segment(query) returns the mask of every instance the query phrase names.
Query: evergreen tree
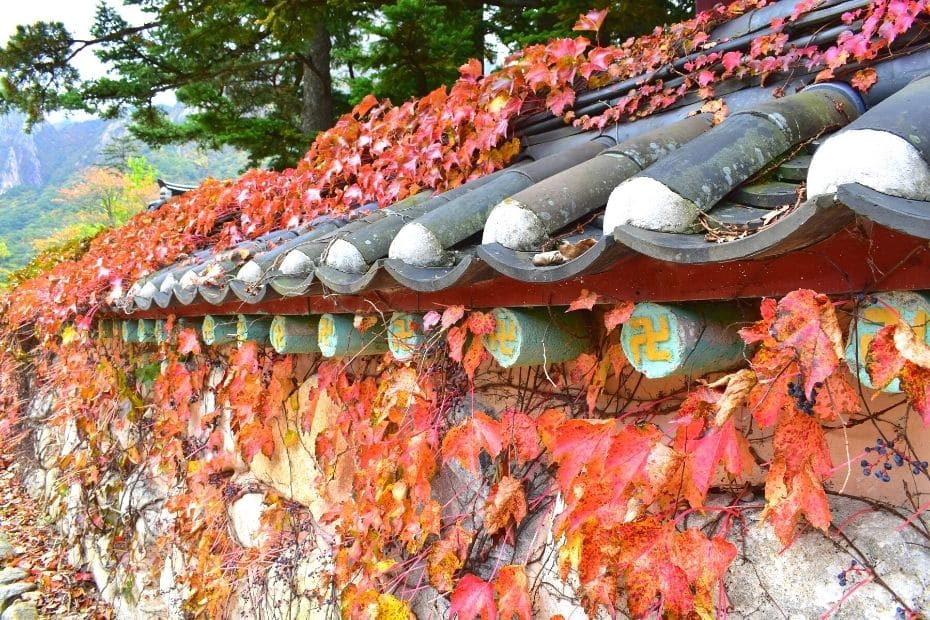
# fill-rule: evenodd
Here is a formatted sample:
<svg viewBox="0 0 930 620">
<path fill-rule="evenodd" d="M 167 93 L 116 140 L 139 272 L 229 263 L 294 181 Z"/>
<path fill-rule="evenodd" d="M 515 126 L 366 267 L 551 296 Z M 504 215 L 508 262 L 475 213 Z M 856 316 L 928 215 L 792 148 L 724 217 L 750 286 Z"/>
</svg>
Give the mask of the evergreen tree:
<svg viewBox="0 0 930 620">
<path fill-rule="evenodd" d="M 41 22 L 19 27 L 0 53 L 0 112 L 22 110 L 33 125 L 55 110 L 87 111 L 108 118 L 130 115 L 130 133 L 151 146 L 193 142 L 210 149 L 229 144 L 248 153 L 252 162 L 279 168 L 295 164 L 317 132 L 329 127 L 336 115 L 369 92 L 398 102 L 454 80 L 459 66 L 472 57 L 486 58 L 485 35 L 494 35 L 513 49 L 556 36 L 572 36 L 571 27 L 579 15 L 605 0 L 490 0 L 406 0 L 351 2 L 344 0 L 122 0 L 125 5 L 139 7 L 147 19 L 141 24 L 129 25 L 114 8 L 100 2 L 90 40 L 75 38 L 62 23 Z M 616 41 L 681 17 L 691 11 L 692 1 L 658 0 L 635 2 L 624 0 L 613 5 L 600 42 Z M 72 64 L 75 55 L 89 49 L 112 68 L 105 77 L 84 80 Z M 155 103 L 159 94 L 173 92 L 189 113 L 176 118 Z"/>
</svg>

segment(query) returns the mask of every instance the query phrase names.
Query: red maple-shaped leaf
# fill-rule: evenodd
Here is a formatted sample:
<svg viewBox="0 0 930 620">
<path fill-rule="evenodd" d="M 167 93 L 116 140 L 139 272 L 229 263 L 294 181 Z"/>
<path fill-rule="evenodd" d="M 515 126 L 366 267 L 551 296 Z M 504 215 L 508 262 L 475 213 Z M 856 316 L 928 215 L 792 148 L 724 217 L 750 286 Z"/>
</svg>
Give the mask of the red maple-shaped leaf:
<svg viewBox="0 0 930 620">
<path fill-rule="evenodd" d="M 897 325 L 888 325 L 881 328 L 873 338 L 866 353 L 866 369 L 875 388 L 879 390 L 883 389 L 896 378 L 904 366 L 905 361 L 895 345 L 894 336 Z"/>
<path fill-rule="evenodd" d="M 463 349 L 467 336 L 467 332 L 465 328 L 460 326 L 455 326 L 450 328 L 447 334 L 447 340 L 449 347 L 449 354 L 451 359 L 457 362 L 461 363 L 463 358 Z"/>
<path fill-rule="evenodd" d="M 735 477 L 752 474 L 754 461 L 750 452 L 748 441 L 744 435 L 736 430 L 734 421 L 731 417 L 719 428 L 710 428 L 701 436 L 688 444 L 686 470 L 689 476 L 685 486 L 685 494 L 693 507 L 699 507 L 703 505 L 715 474 L 721 465 L 728 474 Z"/>
<path fill-rule="evenodd" d="M 597 302 L 600 296 L 595 292 L 589 291 L 583 288 L 578 298 L 571 302 L 567 310 L 569 312 L 579 310 L 591 310 Z"/>
<path fill-rule="evenodd" d="M 453 458 L 457 459 L 464 468 L 473 473 L 477 474 L 479 469 L 479 455 L 482 449 L 489 454 L 492 458 L 496 458 L 501 451 L 503 446 L 502 430 L 500 422 L 477 410 L 470 419 L 448 431 L 442 443 L 442 449 L 445 462 Z"/>
<path fill-rule="evenodd" d="M 601 10 L 592 10 L 580 15 L 579 18 L 573 26 L 573 31 L 589 31 L 598 32 L 600 29 L 609 10 L 607 7 Z"/>
<path fill-rule="evenodd" d="M 879 330 L 870 344 L 866 357 L 866 368 L 876 389 L 882 389 L 897 377 L 900 381 L 901 389 L 906 395 L 910 404 L 921 416 L 926 426 L 930 424 L 930 348 L 922 338 L 918 337 L 909 325 L 899 320 L 897 324 L 886 326 Z"/>
<path fill-rule="evenodd" d="M 178 352 L 182 355 L 193 353 L 198 356 L 201 351 L 199 339 L 195 330 L 191 328 L 183 328 L 178 334 L 177 340 Z"/>
<path fill-rule="evenodd" d="M 265 457 L 269 458 L 273 455 L 274 449 L 274 433 L 270 426 L 263 424 L 259 421 L 255 420 L 244 425 L 240 428 L 238 437 L 244 459 L 249 463 L 258 453 L 262 453 Z"/>
<path fill-rule="evenodd" d="M 459 620 L 473 620 L 477 618 L 484 620 L 497 620 L 497 606 L 494 599 L 494 589 L 493 585 L 472 574 L 466 574 L 459 581 L 451 596 L 451 602 L 450 613 Z"/>
<path fill-rule="evenodd" d="M 558 466 L 557 481 L 563 492 L 568 494 L 573 480 L 583 468 L 602 469 L 604 460 L 611 445 L 616 424 L 611 420 L 590 420 L 570 419 L 559 425 L 548 447 L 553 460 Z"/>
<path fill-rule="evenodd" d="M 463 318 L 465 311 L 464 306 L 460 305 L 454 305 L 448 307 L 442 312 L 441 323 L 443 329 L 447 329 Z"/>
<path fill-rule="evenodd" d="M 635 308 L 634 302 L 623 302 L 612 307 L 604 316 L 604 323 L 605 327 L 608 332 L 612 331 L 613 329 L 629 320 Z"/>
<path fill-rule="evenodd" d="M 474 334 L 479 335 L 488 335 L 494 332 L 496 325 L 496 321 L 492 314 L 478 311 L 474 311 L 469 314 L 467 322 L 468 329 Z"/>
<path fill-rule="evenodd" d="M 921 416 L 926 426 L 930 426 L 930 369 L 921 367 L 908 361 L 900 373 L 901 386 L 911 405 Z"/>
<path fill-rule="evenodd" d="M 815 385 L 824 380 L 836 369 L 844 354 L 843 338 L 833 304 L 828 297 L 803 288 L 790 293 L 779 301 L 775 317 L 771 324 L 770 331 L 781 348 L 789 348 L 795 350 L 804 381 L 804 393 L 809 397 Z"/>
<path fill-rule="evenodd" d="M 542 447 L 535 420 L 526 414 L 510 409 L 504 413 L 501 422 L 502 435 L 506 445 L 513 447 L 517 463 L 522 465 L 536 459 L 542 452 Z"/>
<path fill-rule="evenodd" d="M 737 554 L 737 549 L 733 544 L 720 537 L 708 538 L 701 530 L 690 528 L 675 536 L 670 547 L 671 562 L 684 571 L 693 592 L 692 608 L 700 618 L 711 618 L 716 616 L 714 602 L 714 597 L 717 592 L 717 586 L 724 577 Z"/>
<path fill-rule="evenodd" d="M 492 487 L 485 505 L 485 514 L 484 521 L 487 532 L 492 535 L 512 525 L 519 525 L 527 514 L 527 504 L 522 482 L 510 476 L 503 476 L 499 482 Z"/>
<path fill-rule="evenodd" d="M 477 369 L 483 361 L 489 357 L 480 338 L 474 337 L 471 341 L 465 354 L 462 359 L 462 365 L 469 380 L 473 381 L 475 373 Z"/>
<path fill-rule="evenodd" d="M 773 443 L 774 455 L 766 480 L 765 491 L 767 504 L 762 516 L 772 524 L 780 540 L 787 546 L 794 539 L 796 526 L 803 515 L 813 526 L 826 532 L 830 523 L 830 509 L 822 483 L 832 473 L 832 463 L 822 427 L 814 418 L 797 411 L 792 411 L 782 417 L 776 429 Z"/>
<path fill-rule="evenodd" d="M 528 589 L 528 582 L 525 567 L 517 565 L 504 565 L 500 570 L 494 582 L 494 588 L 498 601 L 498 610 L 501 618 L 511 620 L 515 615 L 518 620 L 532 620 L 532 604 Z"/>
</svg>

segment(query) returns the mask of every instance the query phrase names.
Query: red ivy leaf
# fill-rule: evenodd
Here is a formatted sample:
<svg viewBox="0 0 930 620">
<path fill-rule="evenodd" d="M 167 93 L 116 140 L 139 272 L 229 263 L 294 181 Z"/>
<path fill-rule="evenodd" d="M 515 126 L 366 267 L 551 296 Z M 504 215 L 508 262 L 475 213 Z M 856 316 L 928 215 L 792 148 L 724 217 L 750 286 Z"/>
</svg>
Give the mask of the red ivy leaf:
<svg viewBox="0 0 930 620">
<path fill-rule="evenodd" d="M 921 416 L 926 426 L 930 426 L 930 370 L 916 365 L 908 361 L 900 373 L 900 380 L 902 389 L 908 397 L 908 401 Z"/>
<path fill-rule="evenodd" d="M 496 458 L 500 453 L 503 447 L 503 441 L 500 422 L 477 410 L 470 419 L 448 431 L 442 443 L 442 449 L 445 463 L 453 458 L 457 459 L 464 468 L 473 473 L 477 474 L 479 470 L 479 462 L 478 457 L 481 450 L 487 452 L 492 458 Z"/>
<path fill-rule="evenodd" d="M 516 616 L 518 620 L 532 620 L 532 606 L 528 588 L 528 581 L 524 566 L 515 565 L 506 565 L 501 568 L 494 582 L 494 589 L 498 598 L 498 608 L 501 618 L 509 620 Z"/>
<path fill-rule="evenodd" d="M 468 329 L 474 334 L 479 335 L 488 335 L 494 332 L 496 325 L 496 319 L 489 313 L 485 313 L 476 311 L 470 313 L 467 322 Z"/>
<path fill-rule="evenodd" d="M 766 479 L 765 493 L 767 504 L 762 516 L 770 521 L 783 544 L 787 545 L 794 539 L 795 527 L 803 515 L 815 527 L 827 532 L 830 522 L 830 509 L 822 483 L 832 472 L 832 462 L 822 427 L 814 418 L 797 411 L 792 411 L 782 417 L 776 429 L 773 443 L 774 457 Z"/>
<path fill-rule="evenodd" d="M 607 7 L 601 10 L 592 10 L 584 14 L 581 14 L 571 30 L 575 31 L 589 31 L 598 32 L 600 29 L 609 10 Z"/>
<path fill-rule="evenodd" d="M 447 332 L 447 341 L 449 345 L 449 354 L 451 359 L 460 363 L 462 362 L 463 348 L 466 338 L 466 331 L 464 327 L 454 326 Z"/>
<path fill-rule="evenodd" d="M 529 415 L 511 410 L 506 411 L 501 421 L 502 432 L 506 445 L 513 446 L 518 464 L 524 464 L 538 457 L 543 452 L 535 422 Z"/>
<path fill-rule="evenodd" d="M 494 589 L 492 584 L 484 581 L 472 574 L 466 574 L 459 581 L 451 596 L 451 602 L 450 613 L 460 620 L 473 620 L 478 617 L 484 620 L 497 620 L 497 607 L 494 600 Z"/>
<path fill-rule="evenodd" d="M 475 372 L 480 365 L 488 356 L 482 343 L 481 339 L 476 337 L 472 339 L 467 351 L 462 360 L 462 365 L 469 380 L 474 381 Z"/>
<path fill-rule="evenodd" d="M 196 331 L 191 328 L 184 328 L 178 333 L 177 342 L 178 350 L 179 354 L 184 355 L 191 353 L 198 355 L 201 353 L 200 342 Z"/>
<path fill-rule="evenodd" d="M 635 308 L 634 302 L 624 302 L 614 306 L 604 315 L 604 323 L 605 327 L 608 332 L 612 331 L 613 329 L 629 320 Z"/>
<path fill-rule="evenodd" d="M 442 313 L 442 328 L 447 329 L 459 321 L 464 315 L 465 310 L 463 305 L 453 305 L 455 306 L 450 306 Z"/>
<path fill-rule="evenodd" d="M 597 302 L 599 298 L 598 293 L 587 291 L 589 290 L 583 288 L 578 298 L 571 302 L 567 311 L 586 310 L 591 310 Z"/>
<path fill-rule="evenodd" d="M 492 487 L 485 505 L 484 521 L 487 532 L 492 535 L 512 525 L 519 525 L 527 514 L 527 504 L 522 482 L 510 476 L 503 476 L 499 482 Z"/>
</svg>

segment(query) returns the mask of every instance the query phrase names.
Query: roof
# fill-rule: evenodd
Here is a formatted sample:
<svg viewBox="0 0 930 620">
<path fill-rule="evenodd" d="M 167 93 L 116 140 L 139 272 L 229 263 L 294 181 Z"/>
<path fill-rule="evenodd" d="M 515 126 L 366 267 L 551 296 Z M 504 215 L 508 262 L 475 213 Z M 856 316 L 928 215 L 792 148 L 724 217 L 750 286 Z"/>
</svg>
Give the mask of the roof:
<svg viewBox="0 0 930 620">
<path fill-rule="evenodd" d="M 920 35 L 902 42 L 887 61 L 872 63 L 877 84 L 863 96 L 841 80 L 811 86 L 815 74 L 798 74 L 773 86 L 755 79 L 732 79 L 718 87 L 729 113 L 721 123 L 697 96 L 687 96 L 665 112 L 593 132 L 565 126 L 559 118 L 540 113 L 517 122 L 523 151 L 511 166 L 438 195 L 426 190 L 380 210 L 375 203 L 358 206 L 346 215 L 320 217 L 296 229 L 278 230 L 219 252 L 203 250 L 135 282 L 113 309 L 142 316 L 187 315 L 245 311 L 306 312 L 315 308 L 422 309 L 463 297 L 475 305 L 538 305 L 563 301 L 581 287 L 596 288 L 617 299 L 701 299 L 784 294 L 803 284 L 828 293 L 930 287 L 930 270 L 893 275 L 863 268 L 864 260 L 890 271 L 902 252 L 916 252 L 930 235 L 930 110 L 923 103 L 930 92 L 930 55 Z M 727 23 L 713 32 L 721 49 L 733 49 L 769 29 L 770 20 L 789 13 L 797 2 L 778 2 Z M 795 28 L 800 43 L 837 35 L 841 15 L 864 2 L 829 3 L 804 17 L 812 31 Z M 621 100 L 626 85 L 615 83 L 577 97 L 576 111 Z M 851 225 L 858 221 L 880 226 L 863 239 Z M 821 248 L 814 259 L 804 249 Z M 668 286 L 649 284 L 667 278 Z"/>
</svg>

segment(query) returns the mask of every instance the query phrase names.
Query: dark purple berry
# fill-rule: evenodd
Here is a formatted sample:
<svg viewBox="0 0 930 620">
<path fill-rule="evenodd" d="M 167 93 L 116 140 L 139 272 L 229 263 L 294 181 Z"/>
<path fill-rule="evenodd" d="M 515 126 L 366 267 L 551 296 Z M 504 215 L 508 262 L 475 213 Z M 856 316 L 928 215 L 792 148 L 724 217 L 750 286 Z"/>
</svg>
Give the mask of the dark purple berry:
<svg viewBox="0 0 930 620">
<path fill-rule="evenodd" d="M 864 459 L 863 458 L 860 462 L 860 464 L 863 468 L 864 467 L 868 466 L 869 462 L 868 460 Z"/>
<path fill-rule="evenodd" d="M 893 466 L 891 462 L 885 462 L 884 464 L 884 468 L 887 470 L 891 470 Z"/>
</svg>

